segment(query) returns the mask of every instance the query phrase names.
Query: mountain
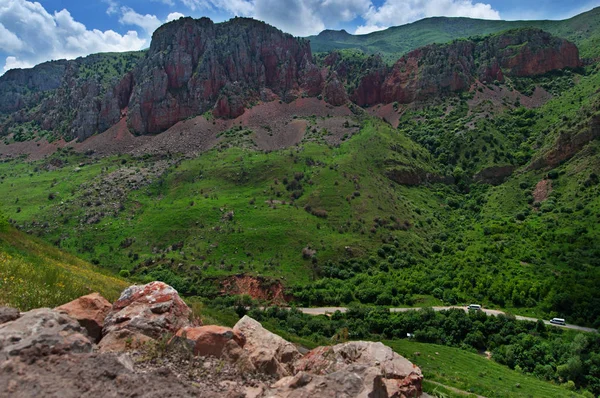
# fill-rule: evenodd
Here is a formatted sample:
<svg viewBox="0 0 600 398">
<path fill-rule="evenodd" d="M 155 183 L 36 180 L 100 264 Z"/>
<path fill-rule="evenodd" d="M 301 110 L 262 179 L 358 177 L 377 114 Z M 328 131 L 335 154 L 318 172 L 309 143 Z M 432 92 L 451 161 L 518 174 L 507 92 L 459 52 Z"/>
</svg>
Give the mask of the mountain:
<svg viewBox="0 0 600 398">
<path fill-rule="evenodd" d="M 596 8 L 564 21 L 520 21 L 484 20 L 465 18 L 436 17 L 423 19 L 416 22 L 364 35 L 352 35 L 344 31 L 338 31 L 326 30 L 315 36 L 306 37 L 310 40 L 313 53 L 328 52 L 343 49 L 358 49 L 368 54 L 380 54 L 385 61 L 390 64 L 394 62 L 403 55 L 414 49 L 434 43 L 447 43 L 455 39 L 486 35 L 512 29 L 523 28 L 535 28 L 543 30 L 576 43 L 582 51 L 582 57 L 600 57 L 600 37 L 598 32 L 600 25 L 600 8 Z"/>
<path fill-rule="evenodd" d="M 288 103 L 300 97 L 318 97 L 335 106 L 343 105 L 350 99 L 360 106 L 397 102 L 406 103 L 447 92 L 466 91 L 477 78 L 482 82 L 503 81 L 503 73 L 520 77 L 539 75 L 550 71 L 580 66 L 578 51 L 573 44 L 538 30 L 518 30 L 480 39 L 425 47 L 408 54 L 389 69 L 380 58 L 367 59 L 357 68 L 350 70 L 346 63 L 328 57 L 320 68 L 313 60 L 309 43 L 303 39 L 297 39 L 261 22 L 242 17 L 216 25 L 208 19 L 181 18 L 156 29 L 149 51 L 145 53 L 96 55 L 77 60 L 46 63 L 30 70 L 13 70 L 0 78 L 0 94 L 5 99 L 0 103 L 1 127 L 6 136 L 15 126 L 27 123 L 60 138 L 84 140 L 94 134 L 104 132 L 125 117 L 130 130 L 137 134 L 154 134 L 163 132 L 182 120 L 209 112 L 218 118 L 237 118 L 253 103 L 280 100 Z M 19 138 L 29 135 L 19 131 L 13 134 Z M 103 72 L 90 74 L 89 68 Z M 348 81 L 355 81 L 355 87 L 348 86 Z"/>
</svg>

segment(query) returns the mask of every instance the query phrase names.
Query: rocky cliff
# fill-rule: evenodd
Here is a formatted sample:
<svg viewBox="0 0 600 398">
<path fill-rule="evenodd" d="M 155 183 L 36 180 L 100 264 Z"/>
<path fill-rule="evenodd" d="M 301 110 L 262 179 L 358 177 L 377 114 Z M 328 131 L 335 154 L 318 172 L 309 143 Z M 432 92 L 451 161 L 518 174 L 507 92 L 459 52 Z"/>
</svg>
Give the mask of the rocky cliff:
<svg viewBox="0 0 600 398">
<path fill-rule="evenodd" d="M 214 109 L 215 115 L 221 117 L 238 117 L 250 103 L 261 100 L 267 101 L 277 97 L 287 102 L 304 94 L 313 96 L 321 92 L 322 80 L 320 72 L 313 64 L 309 43 L 286 34 L 271 26 L 251 19 L 237 18 L 221 24 L 215 24 L 207 18 L 198 19 L 184 18 L 163 26 L 154 33 L 148 56 L 136 71 L 136 84 L 129 106 L 129 125 L 136 133 L 159 133 L 182 119 Z"/>
<path fill-rule="evenodd" d="M 351 97 L 358 105 L 365 106 L 377 103 L 409 103 L 452 92 L 468 91 L 474 81 L 478 80 L 484 83 L 503 82 L 506 76 L 531 76 L 540 75 L 556 69 L 575 68 L 581 65 L 577 48 L 574 44 L 537 29 L 520 29 L 476 40 L 460 40 L 444 45 L 431 45 L 412 51 L 398 60 L 390 70 L 384 71 L 383 62 L 379 61 L 380 66 L 369 68 L 370 72 L 361 79 L 358 87 Z"/>
<path fill-rule="evenodd" d="M 350 63 L 334 52 L 319 67 L 315 64 L 308 41 L 296 38 L 262 22 L 243 17 L 216 24 L 208 19 L 182 18 L 162 26 L 155 31 L 149 51 L 140 53 L 95 55 L 75 60 L 45 63 L 29 70 L 12 70 L 0 78 L 0 127 L 5 135 L 13 126 L 32 121 L 41 129 L 51 131 L 60 136 L 83 140 L 96 133 L 104 131 L 126 116 L 129 128 L 137 134 L 153 134 L 162 132 L 181 120 L 210 111 L 218 118 L 235 118 L 256 102 L 279 100 L 288 102 L 302 96 L 319 97 L 338 107 L 350 100 L 361 106 L 395 102 L 408 103 L 449 93 L 469 90 L 476 79 L 486 83 L 503 82 L 506 76 L 533 76 L 557 69 L 578 67 L 581 63 L 576 45 L 539 30 L 521 29 L 474 40 L 460 40 L 444 45 L 431 45 L 412 51 L 389 67 L 377 56 L 364 57 L 363 61 Z"/>
</svg>

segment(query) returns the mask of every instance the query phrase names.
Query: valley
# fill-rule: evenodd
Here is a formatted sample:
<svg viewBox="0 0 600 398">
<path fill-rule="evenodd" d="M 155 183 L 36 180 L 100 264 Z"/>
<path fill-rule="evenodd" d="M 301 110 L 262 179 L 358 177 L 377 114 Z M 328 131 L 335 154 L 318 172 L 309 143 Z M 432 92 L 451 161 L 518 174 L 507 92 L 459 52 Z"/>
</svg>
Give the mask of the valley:
<svg viewBox="0 0 600 398">
<path fill-rule="evenodd" d="M 429 393 L 496 396 L 595 396 L 600 393 L 600 290 L 600 142 L 600 65 L 598 61 L 599 10 L 595 9 L 565 21 L 496 22 L 461 18 L 433 18 L 358 37 L 330 30 L 306 39 L 294 37 L 260 21 L 241 17 L 217 24 L 208 19 L 179 18 L 156 29 L 149 49 L 130 53 L 108 53 L 7 71 L 0 80 L 0 303 L 25 311 L 42 306 L 56 306 L 96 290 L 113 302 L 127 285 L 161 281 L 176 289 L 192 308 L 201 307 L 206 321 L 231 326 L 247 313 L 273 331 L 308 347 L 360 339 L 382 341 L 423 368 Z M 481 365 L 482 381 L 466 375 L 469 361 Z M 553 328 L 541 322 L 556 317 L 565 318 L 569 328 Z M 463 310 L 468 303 L 482 303 L 486 311 L 476 315 Z M 494 392 L 490 374 L 502 381 L 504 392 Z"/>
</svg>

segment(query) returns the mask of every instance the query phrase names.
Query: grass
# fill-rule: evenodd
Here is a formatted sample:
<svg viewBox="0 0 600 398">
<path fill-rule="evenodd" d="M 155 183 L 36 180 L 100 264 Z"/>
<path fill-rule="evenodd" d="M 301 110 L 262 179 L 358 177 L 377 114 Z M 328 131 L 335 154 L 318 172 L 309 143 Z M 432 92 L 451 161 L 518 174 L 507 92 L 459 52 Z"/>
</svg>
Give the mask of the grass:
<svg viewBox="0 0 600 398">
<path fill-rule="evenodd" d="M 441 397 L 446 394 L 451 397 L 466 395 L 457 394 L 450 390 L 441 388 L 437 385 L 428 382 L 434 381 L 473 394 L 482 395 L 490 398 L 499 397 L 540 397 L 555 398 L 577 397 L 582 396 L 564 388 L 509 369 L 488 359 L 481 355 L 453 348 L 431 344 L 419 343 L 408 340 L 382 341 L 395 351 L 420 367 L 424 374 L 425 386 L 425 391 Z M 436 389 L 443 394 L 435 394 Z"/>
<path fill-rule="evenodd" d="M 10 228 L 6 228 L 0 232 L 0 304 L 17 308 L 23 311 L 41 307 L 55 307 L 92 292 L 98 292 L 110 301 L 115 301 L 123 290 L 129 285 L 127 282 L 104 273 L 99 268 L 55 248 L 42 241 Z"/>
</svg>

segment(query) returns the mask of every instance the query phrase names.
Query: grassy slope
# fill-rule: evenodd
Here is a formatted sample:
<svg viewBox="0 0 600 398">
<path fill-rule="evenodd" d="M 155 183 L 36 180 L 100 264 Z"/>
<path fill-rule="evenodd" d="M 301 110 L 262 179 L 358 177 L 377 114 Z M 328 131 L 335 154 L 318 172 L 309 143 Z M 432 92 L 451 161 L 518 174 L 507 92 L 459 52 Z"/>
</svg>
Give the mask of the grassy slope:
<svg viewBox="0 0 600 398">
<path fill-rule="evenodd" d="M 432 344 L 419 343 L 408 340 L 392 340 L 382 342 L 391 347 L 398 353 L 404 356 L 422 369 L 426 383 L 425 384 L 425 391 L 435 394 L 436 385 L 426 381 L 433 381 L 471 393 L 491 398 L 498 397 L 561 397 L 579 397 L 580 395 L 534 377 L 511 370 L 480 355 L 454 348 Z"/>
<path fill-rule="evenodd" d="M 460 38 L 489 34 L 520 27 L 534 27 L 544 29 L 551 33 L 575 42 L 580 46 L 584 57 L 597 57 L 600 53 L 598 27 L 600 23 L 600 9 L 598 8 L 564 21 L 499 21 L 441 17 L 429 18 L 409 24 L 390 28 L 386 30 L 365 35 L 335 35 L 334 40 L 321 36 L 310 36 L 311 45 L 314 52 L 323 52 L 346 48 L 357 48 L 369 53 L 380 53 L 389 62 L 393 62 L 404 54 L 416 48 L 433 43 L 445 43 Z"/>
<path fill-rule="evenodd" d="M 319 261 L 335 260 L 346 255 L 345 246 L 352 247 L 355 256 L 363 256 L 378 247 L 387 230 L 370 233 L 374 218 L 394 215 L 400 219 L 413 221 L 415 204 L 398 193 L 410 195 L 410 191 L 396 190 L 382 174 L 388 160 L 409 167 L 433 171 L 428 153 L 413 142 L 381 122 L 367 120 L 361 132 L 337 148 L 308 142 L 296 148 L 276 152 L 264 153 L 238 148 L 211 151 L 195 159 L 183 161 L 148 187 L 130 193 L 124 210 L 117 219 L 106 217 L 99 224 L 80 223 L 85 213 L 82 183 L 100 178 L 121 166 L 118 158 L 104 159 L 75 171 L 74 165 L 83 159 L 75 155 L 66 156 L 69 166 L 45 172 L 42 164 L 5 163 L 0 165 L 0 173 L 4 175 L 4 194 L 0 201 L 2 210 L 19 224 L 31 220 L 50 223 L 46 238 L 52 241 L 62 238 L 60 247 L 114 269 L 130 269 L 148 258 L 159 259 L 150 252 L 155 246 L 161 250 L 180 241 L 184 242 L 183 254 L 174 251 L 166 254 L 162 262 L 175 261 L 191 267 L 190 274 L 219 275 L 245 271 L 284 277 L 291 283 L 307 283 L 310 278 L 310 261 L 302 258 L 301 250 L 308 245 L 316 250 Z M 302 173 L 303 194 L 290 206 L 290 192 L 284 187 L 284 180 L 292 181 L 297 173 Z M 407 244 L 419 242 L 419 234 L 394 231 Z M 134 170 L 152 161 L 130 159 L 126 166 Z M 327 217 L 317 217 L 303 209 L 307 204 L 314 210 L 326 210 Z M 126 250 L 120 244 L 127 237 L 136 239 Z M 127 255 L 132 252 L 140 255 L 139 261 L 132 261 Z M 235 212 L 232 221 L 222 217 L 229 211 Z M 272 206 L 266 202 L 272 199 L 284 202 Z M 48 200 L 49 191 L 57 193 L 54 200 Z M 417 195 L 416 202 L 423 200 Z"/>
<path fill-rule="evenodd" d="M 57 249 L 40 240 L 10 228 L 4 228 L 0 233 L 0 304 L 15 307 L 23 311 L 41 307 L 53 307 L 63 304 L 81 296 L 93 292 L 98 292 L 111 301 L 116 300 L 123 289 L 129 286 L 126 282 L 106 274 L 100 269 L 84 261 Z"/>
</svg>

